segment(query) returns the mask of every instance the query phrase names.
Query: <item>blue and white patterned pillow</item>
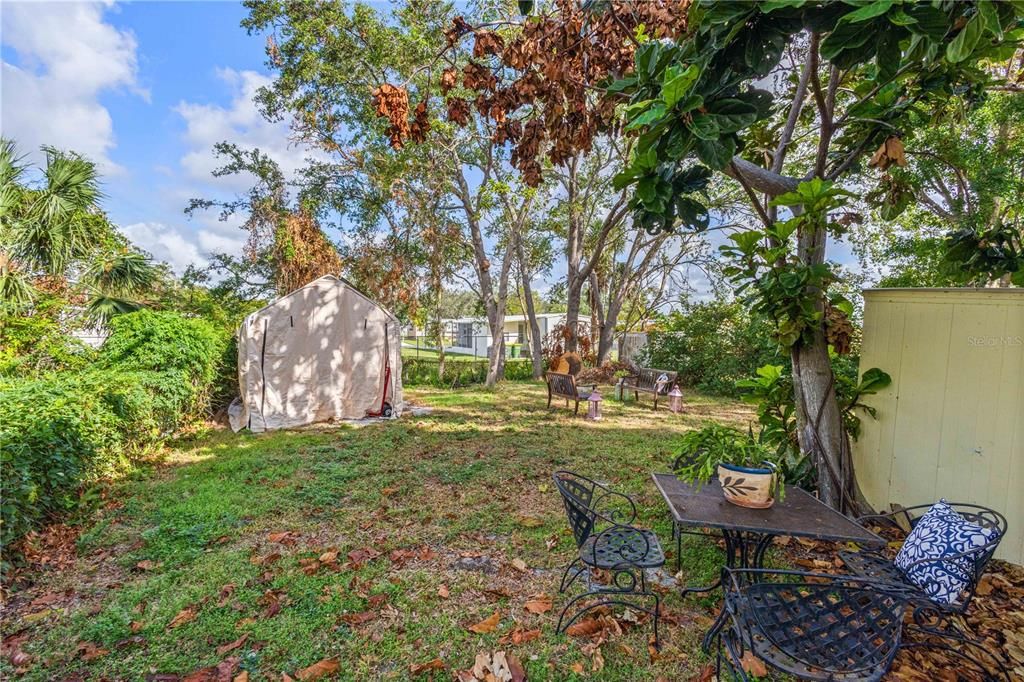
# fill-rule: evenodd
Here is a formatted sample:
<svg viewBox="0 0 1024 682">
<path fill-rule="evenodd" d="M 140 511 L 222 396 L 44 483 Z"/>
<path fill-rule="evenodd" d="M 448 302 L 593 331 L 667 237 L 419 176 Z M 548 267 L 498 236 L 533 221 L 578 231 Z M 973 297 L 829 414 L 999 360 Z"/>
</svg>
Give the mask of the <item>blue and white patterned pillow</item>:
<svg viewBox="0 0 1024 682">
<path fill-rule="evenodd" d="M 998 531 L 968 521 L 945 502 L 941 500 L 936 503 L 918 520 L 895 559 L 896 566 L 901 569 L 909 580 L 920 588 L 936 603 L 953 604 L 972 580 L 974 564 L 980 553 L 945 561 L 927 562 L 912 566 L 913 562 L 925 559 L 938 559 L 987 545 L 998 535 Z"/>
</svg>

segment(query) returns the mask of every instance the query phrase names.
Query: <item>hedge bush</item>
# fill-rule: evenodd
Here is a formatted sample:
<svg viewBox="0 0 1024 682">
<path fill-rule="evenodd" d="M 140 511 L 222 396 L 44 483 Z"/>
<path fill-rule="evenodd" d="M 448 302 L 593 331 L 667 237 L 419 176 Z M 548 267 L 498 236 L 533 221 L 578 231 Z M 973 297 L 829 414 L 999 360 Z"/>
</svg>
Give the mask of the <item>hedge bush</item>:
<svg viewBox="0 0 1024 682">
<path fill-rule="evenodd" d="M 215 378 L 227 339 L 204 321 L 182 317 L 176 313 L 143 311 L 114 318 L 111 335 L 90 370 L 54 373 L 43 377 L 0 381 L 0 465 L 5 483 L 0 511 L 0 542 L 6 547 L 45 518 L 74 509 L 81 486 L 130 468 L 132 459 L 202 412 L 212 382 Z"/>
<path fill-rule="evenodd" d="M 429 386 L 451 388 L 485 383 L 488 369 L 488 360 L 450 360 L 445 363 L 444 377 L 438 377 L 438 361 L 434 359 L 420 358 L 403 358 L 402 380 L 404 385 L 413 386 Z M 505 379 L 515 381 L 532 379 L 532 363 L 528 360 L 507 360 L 505 366 Z"/>
<path fill-rule="evenodd" d="M 768 364 L 788 365 L 789 359 L 778 351 L 778 345 L 771 336 L 772 329 L 768 322 L 752 316 L 737 303 L 722 301 L 711 301 L 687 306 L 683 311 L 672 313 L 662 320 L 663 331 L 649 332 L 647 344 L 641 351 L 638 363 L 644 366 L 678 371 L 680 385 L 696 388 L 706 393 L 735 397 L 740 395 L 735 382 L 754 375 L 758 367 Z"/>
</svg>

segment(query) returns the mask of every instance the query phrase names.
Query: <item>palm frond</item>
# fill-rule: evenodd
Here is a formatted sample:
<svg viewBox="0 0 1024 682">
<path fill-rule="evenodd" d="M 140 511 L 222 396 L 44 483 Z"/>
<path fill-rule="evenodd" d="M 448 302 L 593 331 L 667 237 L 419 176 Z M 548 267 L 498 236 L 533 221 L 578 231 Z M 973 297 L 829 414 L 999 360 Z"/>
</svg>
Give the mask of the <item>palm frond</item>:
<svg viewBox="0 0 1024 682">
<path fill-rule="evenodd" d="M 27 274 L 18 268 L 8 254 L 0 251 L 0 307 L 7 309 L 16 309 L 30 304 L 35 297 L 36 291 Z"/>
<path fill-rule="evenodd" d="M 155 286 L 159 276 L 159 271 L 150 258 L 144 254 L 134 251 L 120 251 L 111 253 L 103 253 L 88 267 L 82 279 L 84 284 L 104 293 L 135 296 L 150 290 Z"/>
<path fill-rule="evenodd" d="M 105 326 L 112 318 L 122 314 L 130 313 L 145 307 L 143 303 L 113 296 L 98 294 L 90 298 L 84 314 L 87 320 L 99 326 Z"/>
</svg>

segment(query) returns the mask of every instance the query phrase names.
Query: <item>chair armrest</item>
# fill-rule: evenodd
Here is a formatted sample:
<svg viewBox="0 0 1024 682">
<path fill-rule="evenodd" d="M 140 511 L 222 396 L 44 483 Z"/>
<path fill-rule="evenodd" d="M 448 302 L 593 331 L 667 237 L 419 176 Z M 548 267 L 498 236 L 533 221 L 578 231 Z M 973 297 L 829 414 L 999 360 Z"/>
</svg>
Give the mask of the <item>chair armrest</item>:
<svg viewBox="0 0 1024 682">
<path fill-rule="evenodd" d="M 614 490 L 595 482 L 595 487 L 603 492 L 593 497 L 590 506 L 597 517 L 614 526 L 630 525 L 635 521 L 638 512 L 634 501 L 628 496 L 623 493 Z M 624 500 L 628 505 L 628 511 L 625 515 L 620 509 L 605 507 L 609 511 L 602 511 L 602 506 L 608 498 Z"/>
</svg>

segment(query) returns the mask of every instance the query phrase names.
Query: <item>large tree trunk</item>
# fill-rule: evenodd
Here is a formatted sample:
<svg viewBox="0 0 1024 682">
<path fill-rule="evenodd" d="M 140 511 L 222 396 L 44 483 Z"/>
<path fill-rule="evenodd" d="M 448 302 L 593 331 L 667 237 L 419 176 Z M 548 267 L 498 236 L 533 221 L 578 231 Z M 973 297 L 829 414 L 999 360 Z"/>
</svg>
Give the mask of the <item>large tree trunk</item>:
<svg viewBox="0 0 1024 682">
<path fill-rule="evenodd" d="M 568 289 L 565 328 L 567 332 L 564 344 L 564 351 L 569 352 L 577 352 L 578 346 L 578 338 L 577 333 L 578 329 L 582 295 L 581 286 L 570 286 Z"/>
<path fill-rule="evenodd" d="M 815 331 L 811 341 L 797 343 L 791 350 L 798 439 L 801 451 L 812 458 L 816 466 L 820 499 L 833 508 L 843 511 L 852 511 L 856 509 L 854 472 L 835 392 L 835 382 L 823 326 Z M 731 165 L 725 172 L 756 190 L 774 197 L 796 189 L 800 181 L 760 167 L 735 156 Z M 821 228 L 799 235 L 798 256 L 803 263 L 811 265 L 823 262 L 827 235 Z M 800 207 L 795 207 L 794 213 L 800 213 Z"/>
<path fill-rule="evenodd" d="M 525 251 L 520 234 L 515 236 L 516 241 L 517 257 L 519 265 L 520 283 L 524 298 L 524 302 L 529 328 L 529 342 L 532 365 L 532 375 L 535 380 L 542 378 L 544 371 L 542 349 L 542 340 L 539 323 L 537 318 L 530 278 L 529 267 L 526 261 Z"/>
<path fill-rule="evenodd" d="M 438 377 L 439 383 L 444 381 L 446 361 L 444 346 L 444 331 L 443 327 L 441 305 L 442 285 L 440 268 L 437 263 L 431 263 L 430 281 L 432 300 L 430 326 L 438 358 Z"/>
</svg>

